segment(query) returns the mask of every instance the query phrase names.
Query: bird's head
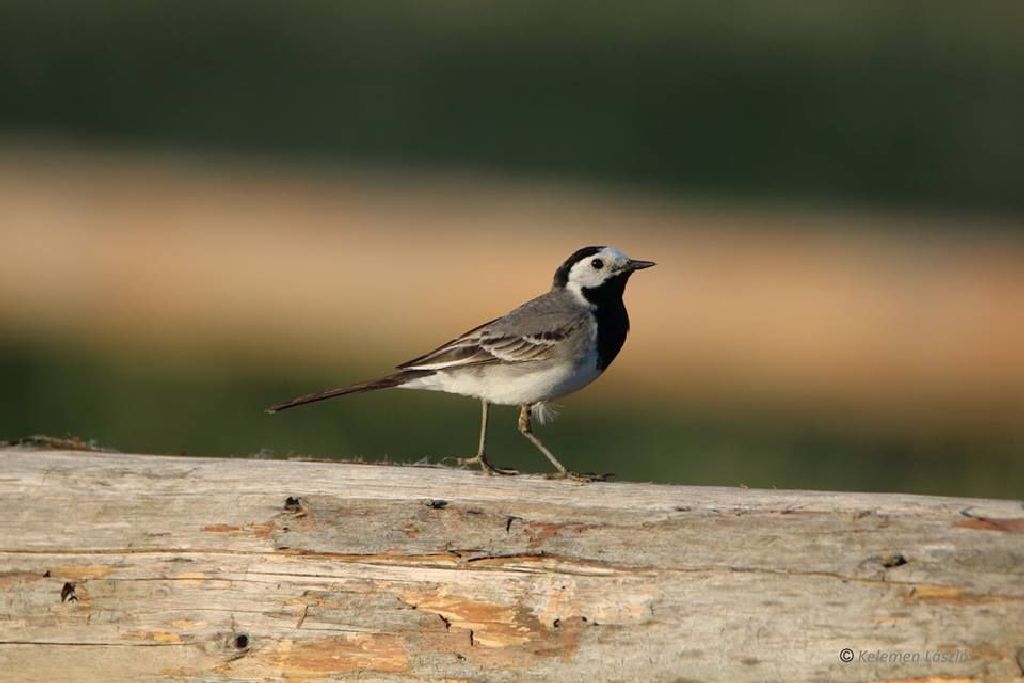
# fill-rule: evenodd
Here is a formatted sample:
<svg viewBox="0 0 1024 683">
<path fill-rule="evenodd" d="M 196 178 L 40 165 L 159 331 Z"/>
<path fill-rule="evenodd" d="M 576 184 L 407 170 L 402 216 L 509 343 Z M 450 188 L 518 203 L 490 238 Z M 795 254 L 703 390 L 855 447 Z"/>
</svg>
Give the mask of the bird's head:
<svg viewBox="0 0 1024 683">
<path fill-rule="evenodd" d="M 587 301 L 594 302 L 596 298 L 603 298 L 608 295 L 621 295 L 626 283 L 634 271 L 654 266 L 654 262 L 631 259 L 619 250 L 609 246 L 589 246 L 577 250 L 557 269 L 554 276 L 553 287 L 557 289 L 565 289 Z"/>
</svg>

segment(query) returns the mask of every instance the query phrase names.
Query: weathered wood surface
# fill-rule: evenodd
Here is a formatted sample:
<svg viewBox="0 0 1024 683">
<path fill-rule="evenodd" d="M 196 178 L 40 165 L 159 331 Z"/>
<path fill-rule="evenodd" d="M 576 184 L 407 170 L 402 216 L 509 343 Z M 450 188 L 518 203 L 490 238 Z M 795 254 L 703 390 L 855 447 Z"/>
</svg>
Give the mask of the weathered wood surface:
<svg viewBox="0 0 1024 683">
<path fill-rule="evenodd" d="M 1024 664 L 1024 510 L 1020 502 L 890 495 L 703 488 L 616 483 L 583 485 L 529 477 L 499 478 L 446 469 L 16 450 L 0 450 L 0 679 L 9 681 L 310 680 L 357 678 L 361 680 L 717 681 L 1021 681 Z M 919 661 L 866 661 L 903 652 Z M 854 662 L 839 660 L 844 647 L 854 650 Z"/>
</svg>

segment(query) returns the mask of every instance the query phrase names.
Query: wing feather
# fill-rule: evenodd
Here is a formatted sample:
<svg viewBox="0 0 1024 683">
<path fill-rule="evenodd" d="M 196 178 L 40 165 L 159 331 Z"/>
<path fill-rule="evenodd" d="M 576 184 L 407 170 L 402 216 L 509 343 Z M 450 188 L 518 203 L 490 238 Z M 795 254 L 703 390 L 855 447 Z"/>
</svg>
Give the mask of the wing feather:
<svg viewBox="0 0 1024 683">
<path fill-rule="evenodd" d="M 493 329 L 492 324 L 503 319 L 498 319 L 472 329 L 427 354 L 415 358 L 398 365 L 398 369 L 435 370 L 494 363 L 517 363 L 549 359 L 555 355 L 557 348 L 571 331 L 580 323 L 577 319 L 570 319 L 557 326 L 524 334 L 513 334 L 506 330 Z"/>
</svg>

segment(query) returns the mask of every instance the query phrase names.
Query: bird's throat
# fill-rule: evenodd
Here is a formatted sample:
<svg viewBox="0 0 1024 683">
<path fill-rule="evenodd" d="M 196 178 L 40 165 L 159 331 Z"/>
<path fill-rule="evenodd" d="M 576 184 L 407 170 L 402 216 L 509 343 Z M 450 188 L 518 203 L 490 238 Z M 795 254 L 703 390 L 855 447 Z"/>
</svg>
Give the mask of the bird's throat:
<svg viewBox="0 0 1024 683">
<path fill-rule="evenodd" d="M 598 369 L 602 371 L 608 367 L 620 351 L 627 337 L 629 329 L 629 319 L 622 298 L 626 284 L 629 278 L 629 272 L 605 281 L 601 286 L 594 288 L 583 288 L 581 292 L 586 301 L 591 305 L 597 327 L 597 341 Z"/>
</svg>

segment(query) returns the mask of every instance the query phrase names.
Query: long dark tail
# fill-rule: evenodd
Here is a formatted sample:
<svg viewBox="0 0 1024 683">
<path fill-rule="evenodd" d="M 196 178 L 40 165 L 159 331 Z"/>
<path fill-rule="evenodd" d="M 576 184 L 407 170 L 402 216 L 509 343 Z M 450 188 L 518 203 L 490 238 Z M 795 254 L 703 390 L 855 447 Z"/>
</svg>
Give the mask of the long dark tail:
<svg viewBox="0 0 1024 683">
<path fill-rule="evenodd" d="M 275 404 L 266 409 L 267 414 L 273 414 L 281 410 L 324 400 L 344 395 L 396 387 L 416 378 L 431 375 L 434 371 L 413 370 L 398 372 L 382 378 L 370 381 L 322 391 L 300 396 L 291 400 Z"/>
</svg>

